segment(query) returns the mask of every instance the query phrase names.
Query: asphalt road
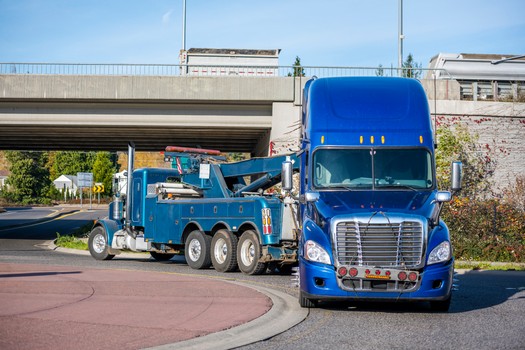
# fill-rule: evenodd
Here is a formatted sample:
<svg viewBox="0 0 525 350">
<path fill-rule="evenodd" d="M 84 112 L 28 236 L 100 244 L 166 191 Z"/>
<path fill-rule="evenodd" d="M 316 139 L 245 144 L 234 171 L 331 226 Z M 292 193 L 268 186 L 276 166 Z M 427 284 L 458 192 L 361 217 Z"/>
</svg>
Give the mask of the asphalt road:
<svg viewBox="0 0 525 350">
<path fill-rule="evenodd" d="M 475 271 L 463 271 L 458 275 L 460 290 L 453 293 L 453 301 L 449 313 L 431 313 L 426 303 L 411 304 L 369 303 L 329 304 L 317 309 L 311 309 L 308 317 L 300 324 L 279 335 L 267 340 L 243 347 L 245 349 L 371 349 L 385 348 L 404 349 L 525 349 L 525 343 L 525 272 Z M 63 253 L 44 249 L 40 246 L 45 240 L 56 238 L 56 231 L 66 235 L 68 228 L 77 227 L 98 216 L 105 216 L 105 211 L 82 211 L 81 212 L 42 224 L 10 230 L 3 230 L 0 223 L 0 262 L 32 263 L 102 268 L 176 272 L 186 274 L 205 275 L 259 285 L 282 291 L 297 296 L 297 289 L 291 287 L 289 275 L 269 274 L 261 276 L 247 276 L 240 273 L 221 274 L 211 270 L 191 270 L 180 257 L 168 262 L 156 262 L 142 255 L 135 259 L 119 258 L 109 261 L 96 261 L 89 256 Z"/>
</svg>

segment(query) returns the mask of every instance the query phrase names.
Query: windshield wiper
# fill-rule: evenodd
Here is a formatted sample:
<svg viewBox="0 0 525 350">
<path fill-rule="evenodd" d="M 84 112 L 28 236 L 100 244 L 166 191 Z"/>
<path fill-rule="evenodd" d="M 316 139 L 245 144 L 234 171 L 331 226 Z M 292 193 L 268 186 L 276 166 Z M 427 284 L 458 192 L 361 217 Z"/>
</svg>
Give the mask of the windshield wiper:
<svg viewBox="0 0 525 350">
<path fill-rule="evenodd" d="M 399 184 L 397 185 L 391 184 L 393 185 L 376 185 L 375 188 L 378 189 L 409 189 L 407 190 L 417 191 L 417 189 L 408 185 Z"/>
<path fill-rule="evenodd" d="M 341 184 L 336 184 L 338 185 L 332 185 L 324 186 L 321 188 L 326 189 L 339 189 L 337 188 L 344 189 L 350 191 L 351 191 L 355 190 L 349 186 Z"/>
</svg>

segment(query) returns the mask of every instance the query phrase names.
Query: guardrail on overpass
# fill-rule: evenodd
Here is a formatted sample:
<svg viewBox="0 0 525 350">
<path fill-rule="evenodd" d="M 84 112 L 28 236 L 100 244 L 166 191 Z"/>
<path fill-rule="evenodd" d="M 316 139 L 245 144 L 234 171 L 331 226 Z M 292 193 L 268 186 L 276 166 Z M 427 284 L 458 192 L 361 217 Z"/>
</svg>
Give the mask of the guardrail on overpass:
<svg viewBox="0 0 525 350">
<path fill-rule="evenodd" d="M 155 64 L 105 64 L 57 63 L 0 63 L 0 74 L 70 75 L 115 75 L 138 76 L 224 76 L 271 77 L 303 76 L 308 77 L 314 76 L 321 77 L 350 76 L 400 76 L 431 79 L 434 72 L 440 79 L 452 79 L 444 69 L 403 68 L 370 67 L 298 66 L 251 66 L 229 65 L 218 65 L 214 66 L 206 65 Z"/>
</svg>

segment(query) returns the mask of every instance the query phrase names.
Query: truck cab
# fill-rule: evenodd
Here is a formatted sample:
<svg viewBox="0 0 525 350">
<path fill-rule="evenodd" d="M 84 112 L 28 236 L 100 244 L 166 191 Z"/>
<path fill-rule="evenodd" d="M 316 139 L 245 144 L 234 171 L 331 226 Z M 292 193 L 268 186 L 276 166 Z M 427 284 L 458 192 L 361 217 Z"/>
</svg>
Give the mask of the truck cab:
<svg viewBox="0 0 525 350">
<path fill-rule="evenodd" d="M 438 191 L 435 168 L 434 140 L 427 99 L 421 84 L 414 79 L 374 77 L 317 78 L 306 83 L 303 101 L 301 171 L 300 188 L 302 229 L 299 244 L 300 305 L 304 307 L 313 307 L 321 300 L 393 300 L 428 301 L 435 310 L 447 310 L 450 304 L 454 262 L 448 227 L 439 217 L 443 203 L 451 200 L 451 192 Z M 460 165 L 456 163 L 454 172 L 456 191 L 460 188 Z"/>
</svg>

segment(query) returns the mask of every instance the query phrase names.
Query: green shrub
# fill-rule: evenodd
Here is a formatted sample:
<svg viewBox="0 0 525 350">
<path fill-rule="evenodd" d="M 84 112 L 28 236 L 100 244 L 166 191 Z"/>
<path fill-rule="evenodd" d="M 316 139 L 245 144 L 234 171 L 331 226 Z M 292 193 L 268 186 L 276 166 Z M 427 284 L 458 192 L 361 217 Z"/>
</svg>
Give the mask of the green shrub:
<svg viewBox="0 0 525 350">
<path fill-rule="evenodd" d="M 58 232 L 57 234 L 57 238 L 55 241 L 55 245 L 61 247 L 73 249 L 88 250 L 88 244 L 77 237 L 70 235 L 61 236 Z"/>
<path fill-rule="evenodd" d="M 525 262 L 525 213 L 514 206 L 502 202 L 498 200 L 471 200 L 466 197 L 457 197 L 445 207 L 442 216 L 450 229 L 452 242 L 454 247 L 454 254 L 457 259 L 484 261 L 507 262 Z"/>
</svg>

